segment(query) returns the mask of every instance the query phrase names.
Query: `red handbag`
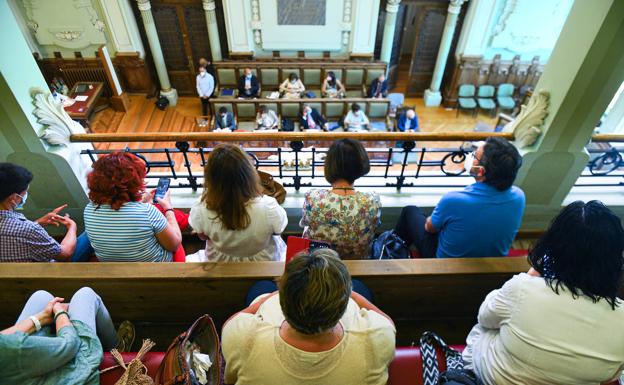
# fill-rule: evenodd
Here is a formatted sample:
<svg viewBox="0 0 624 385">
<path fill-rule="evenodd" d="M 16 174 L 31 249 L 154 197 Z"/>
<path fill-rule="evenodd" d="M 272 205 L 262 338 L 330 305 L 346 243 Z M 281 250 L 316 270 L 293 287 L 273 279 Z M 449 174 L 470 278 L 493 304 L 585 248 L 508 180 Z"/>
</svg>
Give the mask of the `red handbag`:
<svg viewBox="0 0 624 385">
<path fill-rule="evenodd" d="M 175 338 L 167 350 L 155 377 L 155 385 L 193 385 L 191 367 L 187 357 L 192 356 L 192 351 L 198 349 L 201 353 L 209 355 L 212 365 L 208 373 L 208 380 L 207 385 L 221 385 L 221 357 L 220 344 L 218 334 L 214 324 L 210 316 L 204 315 L 195 321 L 189 329 Z"/>
</svg>

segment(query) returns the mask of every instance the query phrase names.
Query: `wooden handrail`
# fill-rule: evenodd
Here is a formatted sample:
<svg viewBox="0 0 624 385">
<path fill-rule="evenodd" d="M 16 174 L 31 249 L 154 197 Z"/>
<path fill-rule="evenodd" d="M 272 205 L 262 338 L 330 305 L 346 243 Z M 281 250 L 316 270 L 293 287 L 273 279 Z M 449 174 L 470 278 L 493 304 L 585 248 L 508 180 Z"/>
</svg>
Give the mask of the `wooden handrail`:
<svg viewBox="0 0 624 385">
<path fill-rule="evenodd" d="M 622 134 L 593 134 L 592 137 L 591 141 L 594 142 L 624 142 L 624 135 Z"/>
<path fill-rule="evenodd" d="M 125 280 L 142 279 L 175 280 L 208 279 L 253 279 L 270 278 L 280 276 L 284 270 L 284 262 L 246 262 L 230 263 L 216 262 L 194 263 L 172 263 L 109 262 L 101 263 L 0 263 L 0 281 L 7 279 L 44 279 L 62 277 L 66 280 L 85 278 L 113 279 L 120 282 Z M 468 258 L 389 260 L 349 260 L 343 261 L 352 275 L 357 277 L 428 276 L 448 275 L 487 274 L 512 274 L 528 270 L 528 264 L 525 258 L 507 257 L 495 258 Z"/>
<path fill-rule="evenodd" d="M 426 141 L 480 141 L 492 136 L 504 138 L 510 140 L 514 139 L 513 133 L 469 132 L 418 132 L 414 133 L 392 132 L 258 132 L 201 132 L 179 133 L 148 132 L 142 133 L 110 133 L 74 134 L 70 136 L 70 142 L 160 142 L 183 141 L 270 141 L 330 141 L 339 139 L 348 138 L 364 141 L 415 141 L 419 142 Z"/>
</svg>

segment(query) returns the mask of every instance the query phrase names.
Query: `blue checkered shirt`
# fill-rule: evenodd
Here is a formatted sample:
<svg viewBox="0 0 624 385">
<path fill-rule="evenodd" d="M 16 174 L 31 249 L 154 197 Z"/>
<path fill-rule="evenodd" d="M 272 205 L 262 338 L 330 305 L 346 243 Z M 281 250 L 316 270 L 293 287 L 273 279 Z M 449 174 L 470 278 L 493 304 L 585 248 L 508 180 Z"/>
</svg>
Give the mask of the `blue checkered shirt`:
<svg viewBox="0 0 624 385">
<path fill-rule="evenodd" d="M 12 211 L 4 210 L 0 210 L 0 262 L 46 262 L 58 256 L 61 251 L 60 245 L 46 232 L 42 226 L 25 218 L 22 214 Z"/>
</svg>

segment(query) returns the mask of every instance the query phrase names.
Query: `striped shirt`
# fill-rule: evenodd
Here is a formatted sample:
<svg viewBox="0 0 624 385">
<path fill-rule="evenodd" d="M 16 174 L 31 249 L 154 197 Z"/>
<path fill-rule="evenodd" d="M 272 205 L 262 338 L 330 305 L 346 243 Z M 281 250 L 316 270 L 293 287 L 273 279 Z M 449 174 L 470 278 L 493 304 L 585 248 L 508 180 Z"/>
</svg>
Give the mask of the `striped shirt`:
<svg viewBox="0 0 624 385">
<path fill-rule="evenodd" d="M 109 204 L 97 205 L 91 202 L 85 207 L 84 216 L 85 228 L 96 255 L 101 262 L 172 262 L 172 253 L 164 249 L 159 243 L 155 235 L 163 231 L 167 226 L 168 222 L 162 213 L 153 205 L 148 203 L 134 202 L 125 203 L 119 210 L 113 210 Z"/>
</svg>

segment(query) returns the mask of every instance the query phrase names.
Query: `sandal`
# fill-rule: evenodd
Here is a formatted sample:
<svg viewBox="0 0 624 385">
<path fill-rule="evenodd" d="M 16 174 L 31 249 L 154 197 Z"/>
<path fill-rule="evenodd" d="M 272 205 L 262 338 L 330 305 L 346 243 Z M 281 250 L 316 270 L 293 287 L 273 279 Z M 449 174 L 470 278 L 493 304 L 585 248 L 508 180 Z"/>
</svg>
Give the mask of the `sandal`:
<svg viewBox="0 0 624 385">
<path fill-rule="evenodd" d="M 129 321 L 125 319 L 120 325 L 117 331 L 117 342 L 118 340 L 117 350 L 120 352 L 130 352 L 135 338 L 135 329 L 133 324 Z"/>
</svg>

